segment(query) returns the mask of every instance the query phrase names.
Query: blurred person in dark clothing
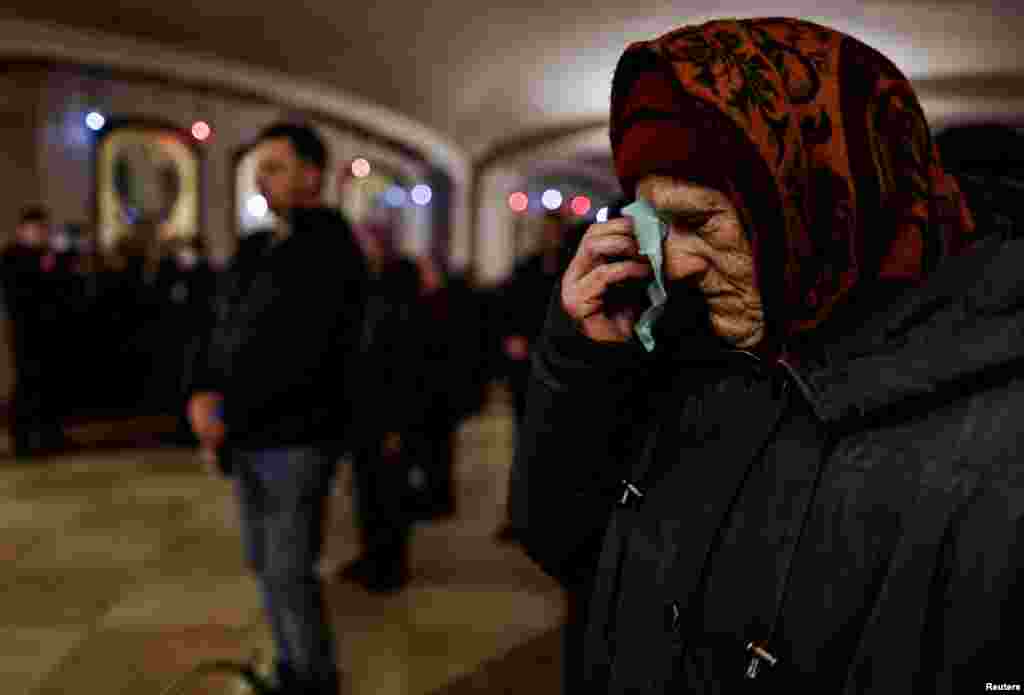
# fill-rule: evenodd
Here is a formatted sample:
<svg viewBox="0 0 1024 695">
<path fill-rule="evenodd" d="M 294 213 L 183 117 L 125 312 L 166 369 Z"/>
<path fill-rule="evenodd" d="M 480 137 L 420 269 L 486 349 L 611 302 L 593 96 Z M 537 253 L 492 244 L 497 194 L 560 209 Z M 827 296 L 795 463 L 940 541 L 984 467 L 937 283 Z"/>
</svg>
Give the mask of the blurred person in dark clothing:
<svg viewBox="0 0 1024 695">
<path fill-rule="evenodd" d="M 213 274 L 202 251 L 202 241 L 179 241 L 169 245 L 162 255 L 154 281 L 158 318 L 160 326 L 152 352 L 153 356 L 151 373 L 159 382 L 154 406 L 157 412 L 176 415 L 181 420 L 175 439 L 189 442 L 192 438 L 185 413 L 196 355 L 201 344 L 201 337 L 212 329 L 213 311 Z"/>
<path fill-rule="evenodd" d="M 57 361 L 56 372 L 61 384 L 60 395 L 61 412 L 66 416 L 96 415 L 98 410 L 117 403 L 135 403 L 135 399 L 126 400 L 115 397 L 124 393 L 123 383 L 139 381 L 118 352 L 125 340 L 113 330 L 113 310 L 118 304 L 104 301 L 106 288 L 111 285 L 103 268 L 102 257 L 98 254 L 90 228 L 84 224 L 70 223 L 54 239 L 53 247 L 57 257 L 56 272 L 62 300 L 58 303 L 59 321 L 65 335 L 76 336 L 73 350 L 68 350 L 64 358 Z"/>
<path fill-rule="evenodd" d="M 358 376 L 353 447 L 353 469 L 357 519 L 362 541 L 360 556 L 341 570 L 341 578 L 355 582 L 374 593 L 389 593 L 401 590 L 409 581 L 408 547 L 413 523 L 421 516 L 421 492 L 426 473 L 422 466 L 429 458 L 429 411 L 435 400 L 436 385 L 428 369 L 427 336 L 422 302 L 423 280 L 415 262 L 398 254 L 389 224 L 373 224 L 362 238 L 372 272 L 357 367 Z"/>
<path fill-rule="evenodd" d="M 90 327 L 84 350 L 106 368 L 82 373 L 77 380 L 75 411 L 92 416 L 121 416 L 127 413 L 138 414 L 151 392 L 148 376 L 153 342 L 154 326 L 159 325 L 154 317 L 156 304 L 152 287 L 146 280 L 145 262 L 132 250 L 130 241 L 123 240 L 113 246 L 101 248 L 93 252 L 86 246 L 78 261 L 83 269 L 84 275 L 76 275 L 76 282 L 83 291 L 75 303 L 76 324 Z"/>
<path fill-rule="evenodd" d="M 508 294 L 506 301 L 513 304 L 513 315 L 517 318 L 508 324 L 526 326 L 530 336 L 522 341 L 527 348 L 524 359 L 515 364 L 516 370 L 513 385 L 516 421 L 516 437 L 522 430 L 530 367 L 529 348 L 540 336 L 551 293 L 576 252 L 589 225 L 585 220 L 567 226 L 556 212 L 545 217 L 545 232 L 543 249 L 518 267 L 506 290 Z M 562 691 L 567 695 L 584 692 L 580 674 L 582 670 L 583 631 L 586 624 L 585 610 L 590 587 L 582 584 L 565 587 L 566 605 L 566 617 L 563 629 L 562 656 Z M 502 541 L 517 541 L 517 528 L 509 521 L 498 531 L 497 538 Z M 510 510 L 509 516 L 522 524 L 527 510 Z M 621 200 L 610 207 L 610 216 L 617 216 L 622 204 Z M 511 474 L 521 476 L 526 472 L 521 468 L 513 468 Z M 509 504 L 521 503 L 521 498 L 509 497 Z M 509 358 L 508 341 L 506 336 L 506 354 Z"/>
<path fill-rule="evenodd" d="M 512 395 L 516 437 L 518 439 L 526 407 L 527 388 L 530 371 L 530 357 L 534 344 L 542 329 L 548 301 L 559 276 L 564 268 L 565 256 L 563 245 L 566 234 L 566 223 L 559 212 L 549 212 L 543 217 L 540 249 L 517 264 L 509 278 L 499 289 L 503 309 L 502 350 L 504 361 L 504 374 Z M 499 542 L 515 542 L 517 529 L 507 521 L 494 535 Z"/>
<path fill-rule="evenodd" d="M 465 276 L 448 273 L 429 255 L 416 257 L 420 280 L 419 302 L 420 308 L 419 321 L 426 362 L 424 367 L 429 380 L 429 390 L 432 400 L 426 408 L 425 455 L 421 461 L 425 471 L 424 486 L 419 516 L 420 520 L 435 520 L 451 517 L 456 511 L 454 472 L 457 427 L 482 408 L 487 380 L 487 333 L 485 329 L 484 305 L 480 295 L 469 284 Z"/>
<path fill-rule="evenodd" d="M 417 400 L 423 409 L 422 429 L 413 430 L 408 461 L 412 500 L 412 513 L 415 519 L 425 522 L 453 517 L 456 507 L 455 474 L 456 432 L 460 424 L 481 409 L 488 377 L 483 302 L 464 276 L 448 273 L 430 255 L 424 254 L 415 258 L 419 281 L 415 313 L 407 327 L 411 342 L 419 346 L 423 397 Z"/>
<path fill-rule="evenodd" d="M 14 451 L 17 458 L 46 454 L 60 449 L 64 443 L 63 432 L 59 422 L 58 381 L 53 370 L 59 339 L 61 290 L 57 270 L 58 256 L 50 247 L 50 221 L 48 211 L 41 207 L 29 207 L 20 216 L 13 243 L 3 254 L 0 260 L 4 301 L 11 328 L 15 373 L 12 427 Z"/>
<path fill-rule="evenodd" d="M 461 319 L 452 289 L 444 272 L 427 253 L 415 258 L 419 280 L 419 297 L 421 336 L 423 341 L 425 375 L 429 382 L 432 401 L 427 405 L 424 424 L 422 454 L 413 464 L 410 482 L 419 484 L 418 518 L 424 521 L 451 517 L 455 510 L 453 470 L 456 427 L 464 415 L 467 384 L 474 366 L 470 352 L 459 324 Z"/>
<path fill-rule="evenodd" d="M 508 378 L 513 397 L 514 413 L 518 424 L 524 415 L 531 349 L 543 326 L 547 302 L 563 267 L 563 243 L 566 233 L 566 222 L 558 212 L 550 212 L 543 217 L 540 249 L 517 264 L 511 276 L 504 285 L 502 292 L 506 306 L 506 326 L 503 341 L 504 353 L 508 361 Z"/>
<path fill-rule="evenodd" d="M 198 361 L 188 411 L 205 460 L 232 474 L 237 484 L 248 562 L 260 581 L 268 619 L 276 645 L 276 675 L 280 692 L 335 695 L 339 687 L 334 636 L 327 616 L 317 568 L 322 547 L 325 504 L 339 456 L 349 433 L 350 385 L 346 381 L 360 334 L 366 288 L 366 263 L 343 216 L 322 206 L 321 191 L 328 155 L 321 138 L 308 126 L 280 123 L 263 130 L 255 145 L 258 187 L 278 219 L 273 231 L 246 239 L 221 279 L 214 330 Z"/>
<path fill-rule="evenodd" d="M 63 335 L 76 336 L 73 350 L 63 347 L 63 354 L 56 353 L 47 370 L 54 380 L 55 407 L 63 417 L 78 414 L 80 407 L 94 398 L 97 388 L 83 382 L 82 376 L 87 372 L 96 372 L 95 354 L 91 351 L 97 332 L 97 326 L 93 323 L 94 317 L 93 295 L 90 280 L 91 267 L 82 251 L 82 225 L 66 224 L 51 236 L 51 247 L 55 260 L 51 273 L 52 285 L 56 294 L 55 321 Z"/>
<path fill-rule="evenodd" d="M 183 275 L 176 258 L 177 252 L 186 246 L 183 242 L 175 240 L 155 240 L 143 255 L 132 253 L 123 279 L 128 281 L 122 288 L 121 306 L 127 313 L 122 341 L 132 361 L 134 381 L 139 384 L 138 394 L 131 401 L 137 410 L 149 414 L 168 414 L 179 411 L 184 412 L 187 395 L 182 393 L 181 375 L 185 372 L 183 347 L 188 335 L 181 303 L 175 299 L 181 297 Z"/>
<path fill-rule="evenodd" d="M 490 299 L 487 291 L 474 285 L 468 272 L 449 272 L 446 277 L 445 291 L 451 307 L 451 341 L 455 354 L 451 360 L 457 365 L 461 365 L 456 375 L 457 403 L 458 418 L 460 422 L 481 412 L 485 404 L 487 385 L 493 376 L 493 331 L 490 325 Z"/>
<path fill-rule="evenodd" d="M 1006 239 L 1017 238 L 1024 234 L 1024 207 L 1021 203 L 1024 192 L 1024 136 L 1018 129 L 999 123 L 982 123 L 950 127 L 939 133 L 935 139 L 946 167 L 956 178 L 975 218 L 978 228 Z"/>
</svg>

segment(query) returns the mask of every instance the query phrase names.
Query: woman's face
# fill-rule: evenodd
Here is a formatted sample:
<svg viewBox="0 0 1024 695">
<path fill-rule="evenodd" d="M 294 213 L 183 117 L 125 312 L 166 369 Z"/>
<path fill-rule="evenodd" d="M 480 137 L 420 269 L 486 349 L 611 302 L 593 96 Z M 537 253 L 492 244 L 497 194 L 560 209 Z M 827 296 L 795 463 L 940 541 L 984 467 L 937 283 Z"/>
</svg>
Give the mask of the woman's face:
<svg viewBox="0 0 1024 695">
<path fill-rule="evenodd" d="M 701 186 L 676 178 L 651 174 L 638 182 L 636 193 L 652 205 L 669 230 L 664 246 L 664 273 L 667 286 L 678 280 L 690 283 L 703 294 L 708 304 L 711 324 L 716 334 L 738 348 L 745 349 L 754 347 L 764 336 L 765 326 L 763 306 L 755 274 L 755 266 L 752 247 L 744 234 L 739 214 L 726 195 L 717 190 Z"/>
</svg>

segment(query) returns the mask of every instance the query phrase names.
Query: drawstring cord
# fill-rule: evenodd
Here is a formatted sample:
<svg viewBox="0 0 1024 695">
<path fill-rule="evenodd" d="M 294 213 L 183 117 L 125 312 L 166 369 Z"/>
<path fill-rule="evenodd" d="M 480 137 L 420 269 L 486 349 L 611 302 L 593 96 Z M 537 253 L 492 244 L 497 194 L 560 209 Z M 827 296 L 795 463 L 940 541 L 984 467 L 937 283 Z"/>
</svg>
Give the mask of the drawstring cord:
<svg viewBox="0 0 1024 695">
<path fill-rule="evenodd" d="M 782 401 L 778 415 L 763 443 L 749 464 L 706 551 L 698 581 L 688 601 L 687 612 L 689 622 L 693 624 L 697 598 L 704 595 L 710 576 L 712 559 L 721 547 L 726 527 L 740 499 L 754 466 L 760 460 L 778 432 L 790 407 L 788 392 L 791 379 L 814 411 L 808 386 L 794 368 L 784 359 L 778 358 L 775 363 L 782 368 L 784 375 L 780 397 Z M 748 679 L 755 679 L 763 662 L 775 667 L 779 660 L 765 648 L 776 638 L 781 621 L 782 611 L 788 598 L 796 555 L 806 531 L 821 482 L 827 453 L 832 446 L 827 441 L 816 467 L 809 497 L 805 506 L 793 547 L 788 559 L 768 632 L 768 641 L 752 641 L 746 644 L 746 649 L 752 655 L 743 675 Z M 761 365 L 764 361 L 755 354 L 742 350 L 731 350 L 732 353 L 745 355 Z"/>
<path fill-rule="evenodd" d="M 704 556 L 698 580 L 687 602 L 686 612 L 689 624 L 693 625 L 699 597 L 704 595 L 709 580 L 712 561 L 723 541 L 726 527 L 733 514 L 753 470 L 764 455 L 767 448 L 773 440 L 782 424 L 789 409 L 788 382 L 784 380 L 780 397 L 782 401 L 779 411 L 767 435 L 748 465 L 724 513 Z M 759 364 L 763 364 L 761 358 L 751 353 L 739 349 L 732 352 L 748 355 Z M 687 646 L 684 642 L 681 649 L 685 650 Z"/>
<path fill-rule="evenodd" d="M 776 638 L 782 617 L 782 612 L 789 595 L 796 556 L 806 533 L 823 476 L 824 469 L 834 443 L 834 438 L 828 434 L 815 467 L 815 472 L 811 487 L 794 543 L 786 563 L 786 567 L 768 633 L 769 643 Z M 804 392 L 806 398 L 807 390 L 806 385 L 792 366 L 781 359 L 777 361 Z M 752 678 L 756 676 L 757 669 L 755 665 L 759 657 L 756 653 L 748 670 L 748 677 Z"/>
</svg>

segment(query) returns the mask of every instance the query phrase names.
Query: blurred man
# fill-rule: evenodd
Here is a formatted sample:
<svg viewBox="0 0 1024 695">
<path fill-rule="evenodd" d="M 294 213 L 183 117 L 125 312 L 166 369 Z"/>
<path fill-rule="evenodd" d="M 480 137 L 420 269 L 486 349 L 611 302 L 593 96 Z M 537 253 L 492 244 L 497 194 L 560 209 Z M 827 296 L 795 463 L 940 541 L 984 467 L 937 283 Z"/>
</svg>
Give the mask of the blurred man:
<svg viewBox="0 0 1024 695">
<path fill-rule="evenodd" d="M 576 252 L 581 239 L 589 226 L 583 219 L 569 225 L 558 213 L 549 213 L 544 219 L 542 242 L 540 250 L 518 265 L 505 289 L 505 300 L 510 306 L 504 343 L 506 358 L 511 362 L 510 385 L 513 392 L 517 440 L 520 435 L 525 416 L 531 353 L 541 333 L 549 302 L 555 286 Z M 566 586 L 566 619 L 563 628 L 563 670 L 562 692 L 567 694 L 584 693 L 579 675 L 582 668 L 582 650 L 586 603 L 590 589 L 587 585 Z M 497 533 L 497 540 L 504 542 L 518 541 L 518 529 L 507 521 Z M 525 519 L 525 509 L 514 510 L 509 506 L 509 517 Z M 617 202 L 611 208 L 616 215 L 622 204 Z M 513 468 L 512 475 L 523 475 L 523 469 Z M 510 505 L 520 500 L 510 496 Z"/>
<path fill-rule="evenodd" d="M 423 272 L 413 261 L 400 255 L 394 243 L 394 231 L 388 223 L 366 226 L 363 241 L 372 272 L 360 353 L 356 435 L 353 442 L 353 468 L 357 519 L 361 540 L 360 556 L 341 570 L 341 579 L 358 583 L 372 593 L 393 593 L 405 588 L 410 578 L 408 552 L 413 523 L 429 508 L 432 446 L 431 420 L 444 400 L 439 392 L 438 365 L 433 363 L 428 348 L 447 327 L 430 324 L 422 297 L 427 287 L 440 283 L 440 278 Z"/>
<path fill-rule="evenodd" d="M 261 583 L 267 616 L 276 642 L 276 675 L 281 693 L 335 695 L 339 688 L 333 635 L 326 614 L 317 568 L 322 542 L 322 523 L 326 500 L 347 427 L 350 409 L 345 375 L 360 334 L 366 282 L 366 264 L 343 217 L 322 206 L 321 191 L 328 154 L 319 136 L 307 126 L 280 123 L 267 128 L 256 142 L 258 187 L 278 220 L 272 232 L 247 238 L 225 274 L 214 330 L 198 367 L 188 411 L 204 457 L 232 474 L 237 482 L 248 561 Z"/>
<path fill-rule="evenodd" d="M 20 457 L 43 455 L 60 449 L 63 444 L 63 433 L 58 420 L 56 380 L 52 370 L 60 314 L 58 304 L 60 297 L 55 272 L 57 264 L 56 255 L 50 248 L 50 224 L 48 211 L 41 207 L 31 207 L 22 212 L 16 229 L 14 243 L 4 252 L 0 263 L 4 300 L 12 331 L 15 368 L 12 429 L 15 456 Z"/>
<path fill-rule="evenodd" d="M 528 380 L 530 372 L 530 356 L 533 344 L 541 332 L 549 300 L 555 284 L 563 269 L 563 241 L 566 225 L 560 213 L 552 212 L 544 215 L 540 249 L 517 264 L 511 276 L 502 287 L 500 292 L 504 306 L 504 325 L 502 343 L 507 381 L 512 394 L 517 436 L 525 413 Z M 496 539 L 501 542 L 516 541 L 516 531 L 507 521 L 496 533 Z"/>
<path fill-rule="evenodd" d="M 520 422 L 525 412 L 526 389 L 529 373 L 529 357 L 533 343 L 540 334 L 552 290 L 562 270 L 562 246 L 566 225 L 560 213 L 549 213 L 543 217 L 540 249 L 517 265 L 504 290 L 506 305 L 506 332 L 503 342 L 505 355 L 509 362 L 509 380 L 513 395 L 516 420 Z"/>
<path fill-rule="evenodd" d="M 434 520 L 453 517 L 456 510 L 455 461 L 457 430 L 461 423 L 478 412 L 483 406 L 487 377 L 486 351 L 488 338 L 483 303 L 465 275 L 442 269 L 426 254 L 417 259 L 423 279 L 420 294 L 426 321 L 428 369 L 433 375 L 435 399 L 428 413 L 428 435 L 426 484 L 429 490 L 429 505 L 422 518 Z"/>
</svg>

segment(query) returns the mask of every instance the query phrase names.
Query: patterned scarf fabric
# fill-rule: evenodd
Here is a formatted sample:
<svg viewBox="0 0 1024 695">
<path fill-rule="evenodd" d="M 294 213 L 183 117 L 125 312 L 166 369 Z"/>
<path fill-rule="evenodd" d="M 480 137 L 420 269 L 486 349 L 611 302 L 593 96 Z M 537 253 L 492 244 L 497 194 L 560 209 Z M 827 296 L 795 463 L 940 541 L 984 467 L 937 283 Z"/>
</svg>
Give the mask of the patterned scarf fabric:
<svg viewBox="0 0 1024 695">
<path fill-rule="evenodd" d="M 887 58 L 854 38 L 805 21 L 779 18 L 717 21 L 679 29 L 657 39 L 628 46 L 617 67 L 612 86 L 611 138 L 618 177 L 626 194 L 632 197 L 637 180 L 651 173 L 671 175 L 724 191 L 739 209 L 756 256 L 758 279 L 771 335 L 782 341 L 820 325 L 853 291 L 895 283 L 916 285 L 946 256 L 961 253 L 972 240 L 973 221 L 953 178 L 944 172 L 919 103 L 908 81 Z"/>
</svg>

